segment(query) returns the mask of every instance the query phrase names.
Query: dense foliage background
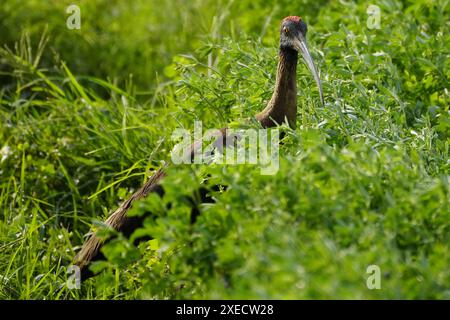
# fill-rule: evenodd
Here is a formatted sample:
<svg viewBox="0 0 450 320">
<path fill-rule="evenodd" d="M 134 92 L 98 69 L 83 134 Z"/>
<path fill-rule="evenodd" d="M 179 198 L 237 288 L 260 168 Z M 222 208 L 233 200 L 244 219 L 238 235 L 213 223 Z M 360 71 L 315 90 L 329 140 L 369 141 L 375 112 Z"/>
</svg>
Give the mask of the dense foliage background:
<svg viewBox="0 0 450 320">
<path fill-rule="evenodd" d="M 367 1 L 194 0 L 76 1 L 2 0 L 0 6 L 0 233 L 0 298 L 38 299 L 83 298 L 112 299 L 159 298 L 450 298 L 449 95 L 450 1 L 423 0 L 407 1 L 373 1 L 381 10 L 381 29 L 367 28 Z M 301 15 L 308 24 L 310 49 L 322 74 L 326 105 L 320 106 L 317 89 L 305 66 L 299 65 L 298 129 L 288 131 L 280 150 L 280 171 L 275 176 L 262 176 L 256 166 L 172 166 L 164 183 L 167 193 L 163 200 L 152 196 L 134 206 L 132 214 L 153 213 L 139 233 L 155 239 L 135 246 L 120 235 L 103 249 L 108 259 L 93 266 L 104 273 L 84 283 L 79 291 L 66 288 L 67 268 L 94 221 L 101 221 L 170 157 L 172 130 L 182 127 L 192 129 L 195 118 L 203 121 L 204 127 L 217 128 L 247 119 L 264 107 L 274 89 L 279 21 L 286 15 Z M 226 192 L 216 193 L 217 203 L 204 206 L 196 224 L 189 225 L 190 208 L 184 196 L 194 193 L 206 176 L 229 187 Z M 66 7 L 74 2 L 81 7 L 81 30 L 68 30 Z M 378 265 L 381 270 L 381 290 L 369 290 L 366 285 L 368 265 Z"/>
</svg>

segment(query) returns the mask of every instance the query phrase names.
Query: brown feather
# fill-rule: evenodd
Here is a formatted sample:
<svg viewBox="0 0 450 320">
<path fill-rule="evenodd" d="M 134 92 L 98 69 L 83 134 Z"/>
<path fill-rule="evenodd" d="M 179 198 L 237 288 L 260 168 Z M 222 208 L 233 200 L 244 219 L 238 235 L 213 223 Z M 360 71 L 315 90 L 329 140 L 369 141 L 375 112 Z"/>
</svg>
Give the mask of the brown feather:
<svg viewBox="0 0 450 320">
<path fill-rule="evenodd" d="M 129 225 L 135 223 L 134 218 L 127 217 L 127 213 L 135 201 L 144 198 L 151 192 L 162 192 L 159 183 L 165 175 L 163 170 L 159 168 L 148 181 L 127 200 L 104 222 L 104 223 L 118 231 L 124 231 L 125 229 L 129 229 Z M 91 262 L 97 260 L 100 256 L 100 249 L 104 243 L 104 239 L 99 238 L 94 232 L 84 244 L 82 248 L 74 258 L 74 264 L 80 268 L 82 279 L 84 279 L 92 275 L 88 272 L 88 267 Z"/>
</svg>

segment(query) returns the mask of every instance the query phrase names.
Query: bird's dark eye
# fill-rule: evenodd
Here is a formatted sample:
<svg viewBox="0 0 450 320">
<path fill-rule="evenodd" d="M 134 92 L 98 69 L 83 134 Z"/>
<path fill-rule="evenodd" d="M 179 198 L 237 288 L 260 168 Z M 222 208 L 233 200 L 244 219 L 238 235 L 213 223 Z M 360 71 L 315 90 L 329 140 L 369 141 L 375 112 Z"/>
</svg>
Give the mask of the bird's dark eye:
<svg viewBox="0 0 450 320">
<path fill-rule="evenodd" d="M 289 28 L 288 27 L 284 27 L 283 30 L 286 35 L 290 34 L 289 33 Z"/>
</svg>

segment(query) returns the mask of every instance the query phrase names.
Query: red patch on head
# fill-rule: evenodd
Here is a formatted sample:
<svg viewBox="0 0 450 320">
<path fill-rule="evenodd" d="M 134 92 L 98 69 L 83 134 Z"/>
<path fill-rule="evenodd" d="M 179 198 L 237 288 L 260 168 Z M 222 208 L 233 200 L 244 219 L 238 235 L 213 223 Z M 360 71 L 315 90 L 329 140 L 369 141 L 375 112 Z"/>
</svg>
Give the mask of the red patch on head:
<svg viewBox="0 0 450 320">
<path fill-rule="evenodd" d="M 301 17 L 297 16 L 287 16 L 289 17 L 285 17 L 283 20 L 283 22 L 288 21 L 292 21 L 296 23 L 299 23 L 302 19 Z"/>
</svg>

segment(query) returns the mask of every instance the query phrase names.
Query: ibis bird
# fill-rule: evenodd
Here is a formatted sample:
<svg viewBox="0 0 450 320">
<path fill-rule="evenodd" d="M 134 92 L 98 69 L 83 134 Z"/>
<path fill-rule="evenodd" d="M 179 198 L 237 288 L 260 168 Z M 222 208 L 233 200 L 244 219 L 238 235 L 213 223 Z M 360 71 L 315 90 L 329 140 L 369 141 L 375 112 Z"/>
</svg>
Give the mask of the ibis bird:
<svg viewBox="0 0 450 320">
<path fill-rule="evenodd" d="M 300 54 L 313 76 L 319 88 L 320 102 L 324 104 L 321 82 L 317 71 L 309 51 L 306 39 L 307 27 L 306 23 L 299 16 L 288 16 L 282 20 L 280 29 L 279 58 L 277 70 L 275 88 L 272 96 L 266 107 L 255 116 L 263 128 L 273 127 L 287 122 L 290 127 L 295 129 L 296 125 L 297 105 L 297 94 L 296 71 L 299 53 Z M 156 171 L 148 181 L 116 210 L 104 223 L 108 226 L 128 236 L 142 224 L 142 217 L 128 217 L 127 213 L 135 201 L 144 198 L 152 192 L 157 193 L 160 197 L 164 196 L 164 190 L 160 183 L 165 175 L 164 168 Z M 82 280 L 92 275 L 88 268 L 91 262 L 100 259 L 102 255 L 100 250 L 105 240 L 92 233 L 74 259 L 74 264 L 80 268 Z M 201 189 L 200 194 L 202 202 L 213 202 L 206 189 Z M 223 138 L 227 133 L 227 129 L 222 129 Z"/>
</svg>

